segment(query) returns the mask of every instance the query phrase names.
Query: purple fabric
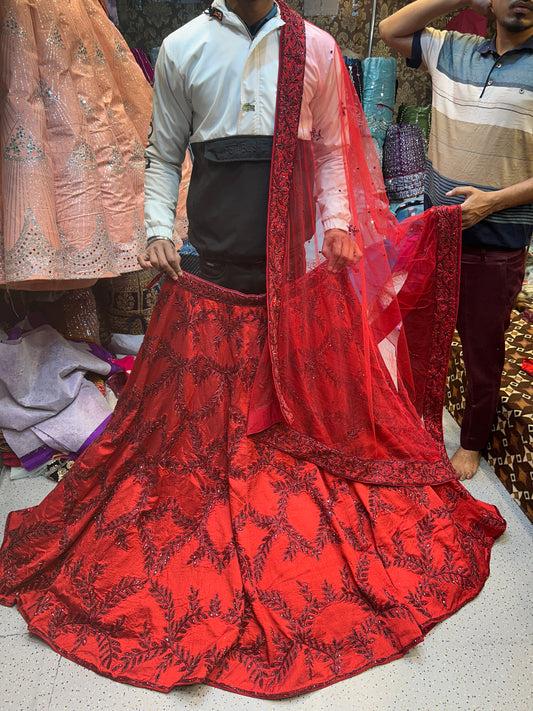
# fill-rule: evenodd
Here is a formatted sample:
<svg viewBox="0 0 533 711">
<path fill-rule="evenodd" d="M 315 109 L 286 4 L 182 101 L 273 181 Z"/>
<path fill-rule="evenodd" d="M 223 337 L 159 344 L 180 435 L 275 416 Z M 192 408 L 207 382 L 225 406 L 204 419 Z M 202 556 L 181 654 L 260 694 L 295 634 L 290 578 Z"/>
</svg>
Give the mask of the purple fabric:
<svg viewBox="0 0 533 711">
<path fill-rule="evenodd" d="M 104 430 L 108 423 L 112 415 L 109 415 L 94 431 L 87 439 L 80 448 L 75 454 L 77 458 L 91 443 L 97 439 Z"/>
<path fill-rule="evenodd" d="M 80 344 L 86 348 L 86 350 L 96 357 L 108 364 L 110 368 L 110 375 L 121 371 L 122 369 L 118 364 L 114 362 L 115 356 L 102 346 L 90 341 L 84 341 L 76 339 L 69 339 L 74 343 Z"/>
<path fill-rule="evenodd" d="M 154 80 L 154 70 L 152 66 L 148 57 L 142 49 L 138 48 L 133 48 L 131 51 L 137 62 L 141 68 L 145 77 L 149 83 L 153 86 Z"/>
<path fill-rule="evenodd" d="M 0 341 L 0 425 L 7 443 L 19 458 L 32 465 L 43 457 L 45 452 L 76 453 L 91 435 L 109 416 L 112 409 L 96 386 L 85 378 L 85 373 L 90 372 L 105 377 L 120 367 L 105 360 L 105 350 L 95 346 L 98 356 L 91 352 L 92 347 L 85 343 L 76 343 L 65 339 L 51 327 L 46 325 L 26 332 L 22 323 L 20 338 Z"/>
<path fill-rule="evenodd" d="M 9 331 L 8 336 L 8 340 L 11 341 L 15 341 L 21 338 L 23 331 L 20 327 L 14 327 Z"/>
<path fill-rule="evenodd" d="M 40 466 L 41 466 L 51 459 L 55 455 L 59 453 L 55 450 L 45 445 L 44 445 L 21 457 L 20 460 L 24 468 L 28 471 L 32 471 Z"/>
</svg>

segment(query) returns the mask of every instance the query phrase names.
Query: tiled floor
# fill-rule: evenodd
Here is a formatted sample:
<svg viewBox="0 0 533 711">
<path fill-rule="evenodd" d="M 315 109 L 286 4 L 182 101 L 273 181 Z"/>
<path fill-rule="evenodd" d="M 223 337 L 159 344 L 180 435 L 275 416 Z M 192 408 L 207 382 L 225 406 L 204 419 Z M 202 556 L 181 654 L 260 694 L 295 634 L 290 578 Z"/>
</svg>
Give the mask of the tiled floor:
<svg viewBox="0 0 533 711">
<path fill-rule="evenodd" d="M 533 678 L 533 622 L 531 558 L 533 527 L 484 461 L 481 470 L 466 487 L 478 498 L 496 505 L 508 522 L 508 529 L 494 546 L 491 575 L 480 595 L 451 618 L 437 626 L 422 643 L 403 658 L 327 688 L 292 700 L 264 701 L 236 695 L 204 686 L 197 686 L 173 691 L 167 695 L 125 685 L 103 678 L 60 657 L 38 638 L 27 633 L 24 621 L 14 609 L 0 607 L 0 710 L 29 711 L 168 711 L 287 711 L 529 711 L 533 708 L 531 682 Z M 0 523 L 2 527 L 8 511 L 37 503 L 53 485 L 45 479 L 24 479 L 11 482 L 4 473 L 0 481 Z M 450 416 L 445 414 L 446 445 L 453 451 L 458 441 L 458 430 Z"/>
</svg>

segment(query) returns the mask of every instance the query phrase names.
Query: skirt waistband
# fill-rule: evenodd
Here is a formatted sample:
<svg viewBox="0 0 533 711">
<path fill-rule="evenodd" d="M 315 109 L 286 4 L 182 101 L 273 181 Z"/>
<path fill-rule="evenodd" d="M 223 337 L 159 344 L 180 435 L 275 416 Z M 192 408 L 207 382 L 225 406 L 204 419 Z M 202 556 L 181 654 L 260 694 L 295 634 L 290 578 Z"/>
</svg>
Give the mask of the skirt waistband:
<svg viewBox="0 0 533 711">
<path fill-rule="evenodd" d="M 200 297 L 227 304 L 252 307 L 256 306 L 262 308 L 266 307 L 266 294 L 247 294 L 221 286 L 212 282 L 202 279 L 186 272 L 182 272 L 178 280 L 174 281 L 168 278 L 164 281 L 164 288 L 167 289 L 174 287 L 181 288 L 195 294 Z"/>
</svg>

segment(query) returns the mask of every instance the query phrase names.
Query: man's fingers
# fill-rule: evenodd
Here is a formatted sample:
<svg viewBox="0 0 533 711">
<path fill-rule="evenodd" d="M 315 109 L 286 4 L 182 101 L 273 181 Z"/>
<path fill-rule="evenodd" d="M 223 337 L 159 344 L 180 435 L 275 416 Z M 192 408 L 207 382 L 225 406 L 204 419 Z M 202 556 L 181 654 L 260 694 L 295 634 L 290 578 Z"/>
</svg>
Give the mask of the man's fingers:
<svg viewBox="0 0 533 711">
<path fill-rule="evenodd" d="M 352 240 L 346 240 L 343 246 L 343 253 L 341 257 L 342 264 L 340 266 L 339 271 L 343 268 L 348 266 L 352 266 L 358 263 L 362 257 L 362 254 L 357 244 Z"/>
<path fill-rule="evenodd" d="M 142 253 L 137 256 L 137 259 L 139 264 L 143 270 L 150 270 L 152 269 L 152 265 L 146 253 Z"/>
<path fill-rule="evenodd" d="M 362 255 L 360 250 L 355 240 L 344 230 L 333 229 L 326 233 L 322 252 L 328 260 L 327 270 L 333 273 L 337 273 L 349 265 L 354 265 L 361 259 Z"/>
<path fill-rule="evenodd" d="M 469 196 L 473 194 L 475 190 L 472 186 L 461 186 L 453 189 L 447 192 L 445 196 L 452 197 L 465 196 Z"/>
<path fill-rule="evenodd" d="M 331 257 L 329 261 L 328 268 L 330 271 L 335 272 L 339 271 L 342 267 L 343 259 L 342 260 L 343 245 L 341 240 L 337 237 L 333 240 L 331 252 Z"/>
<path fill-rule="evenodd" d="M 362 253 L 358 245 L 354 241 L 353 246 L 353 264 L 357 264 L 362 258 Z"/>
<path fill-rule="evenodd" d="M 342 237 L 339 244 L 339 253 L 338 258 L 336 262 L 336 271 L 340 271 L 350 264 L 353 258 L 353 242 L 347 235 Z"/>
<path fill-rule="evenodd" d="M 163 272 L 169 276 L 174 280 L 178 279 L 182 272 L 180 265 L 180 257 L 173 243 L 168 240 L 158 240 L 149 246 L 144 254 L 139 255 L 139 262 L 143 268 L 152 268 Z M 150 265 L 149 267 L 144 267 L 142 261 Z"/>
<path fill-rule="evenodd" d="M 171 271 L 176 277 L 180 276 L 182 272 L 180 264 L 180 257 L 173 243 L 166 241 L 163 245 L 166 260 L 169 267 Z"/>
</svg>

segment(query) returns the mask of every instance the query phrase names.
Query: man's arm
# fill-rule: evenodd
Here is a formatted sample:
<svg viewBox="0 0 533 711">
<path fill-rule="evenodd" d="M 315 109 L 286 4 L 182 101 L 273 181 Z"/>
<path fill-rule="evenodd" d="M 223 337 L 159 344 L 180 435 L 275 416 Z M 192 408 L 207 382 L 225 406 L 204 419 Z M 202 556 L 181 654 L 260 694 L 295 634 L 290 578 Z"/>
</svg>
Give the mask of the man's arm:
<svg viewBox="0 0 533 711">
<path fill-rule="evenodd" d="M 407 58 L 411 58 L 413 35 L 424 28 L 433 21 L 446 14 L 466 8 L 470 8 L 482 15 L 486 16 L 490 14 L 490 0 L 472 0 L 468 3 L 463 0 L 417 0 L 405 6 L 379 23 L 379 30 L 382 40 L 389 46 Z"/>
<path fill-rule="evenodd" d="M 490 215 L 501 210 L 533 202 L 533 177 L 524 181 L 496 191 L 483 191 L 470 186 L 463 186 L 455 188 L 447 193 L 448 197 L 465 196 L 465 200 L 462 204 L 462 229 L 468 229 Z"/>
<path fill-rule="evenodd" d="M 164 272 L 173 279 L 177 279 L 181 272 L 179 255 L 172 240 L 181 174 L 181 168 L 187 148 L 192 120 L 192 109 L 185 96 L 180 77 L 166 51 L 165 43 L 163 43 L 156 67 L 153 95 L 153 112 L 151 133 L 146 151 L 145 188 L 145 223 L 148 241 L 147 247 L 137 258 L 142 269 L 156 269 Z"/>
<path fill-rule="evenodd" d="M 339 105 L 339 83 L 342 64 L 340 52 L 324 53 L 328 60 L 327 65 L 320 65 L 320 80 L 315 88 L 315 93 L 309 104 L 312 117 L 313 130 L 317 139 L 312 141 L 315 166 L 315 191 L 324 230 L 324 238 L 321 252 L 328 261 L 327 268 L 329 272 L 338 273 L 348 266 L 355 265 L 362 257 L 362 253 L 353 234 L 348 230 L 351 222 L 350 208 L 346 192 L 346 178 L 342 137 L 343 133 L 340 125 L 341 109 L 331 110 Z"/>
</svg>

